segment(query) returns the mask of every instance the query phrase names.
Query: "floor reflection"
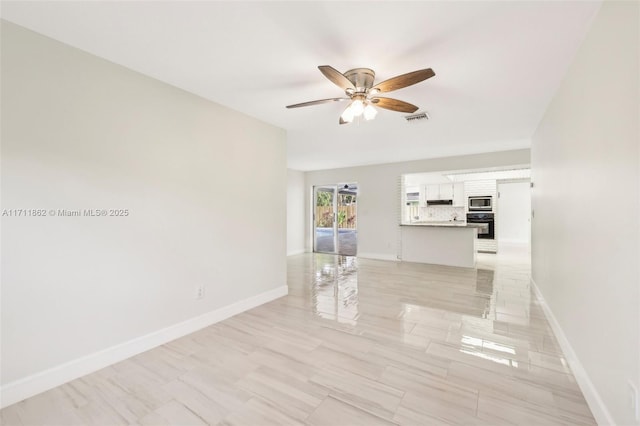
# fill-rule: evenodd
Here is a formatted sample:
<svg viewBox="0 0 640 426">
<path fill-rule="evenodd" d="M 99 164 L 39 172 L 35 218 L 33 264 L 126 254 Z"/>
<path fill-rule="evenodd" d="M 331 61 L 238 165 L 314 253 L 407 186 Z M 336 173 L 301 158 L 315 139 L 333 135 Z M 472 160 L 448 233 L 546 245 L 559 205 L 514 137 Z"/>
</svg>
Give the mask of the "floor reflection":
<svg viewBox="0 0 640 426">
<path fill-rule="evenodd" d="M 464 315 L 487 319 L 496 316 L 494 280 L 495 271 L 490 269 L 462 269 L 450 268 L 433 265 L 407 264 L 398 263 L 394 269 L 407 275 L 379 284 L 380 271 L 370 267 L 358 271 L 358 257 L 322 254 L 317 253 L 312 256 L 313 279 L 310 285 L 310 295 L 313 312 L 322 318 L 336 320 L 344 323 L 355 324 L 362 312 L 359 308 L 359 297 L 371 298 L 370 302 L 376 310 L 382 305 L 395 317 L 404 317 L 410 320 L 412 316 L 431 310 L 454 312 Z M 384 299 L 387 293 L 394 295 L 410 295 L 400 298 L 394 305 L 394 297 Z M 359 280 L 367 283 L 366 288 L 359 288 L 358 284 Z M 419 287 L 414 286 L 416 278 L 420 282 Z"/>
<path fill-rule="evenodd" d="M 485 269 L 461 269 L 462 274 L 451 275 L 444 267 L 432 265 L 420 265 L 412 264 L 412 267 L 423 271 L 425 277 L 431 277 L 421 283 L 421 289 L 413 291 L 414 297 L 403 300 L 405 305 L 419 306 L 432 309 L 456 312 L 464 315 L 473 316 L 486 319 L 495 314 L 496 303 L 494 285 L 494 271 Z"/>
<path fill-rule="evenodd" d="M 483 353 L 484 352 L 473 351 L 466 349 L 460 349 L 459 352 L 470 355 L 487 360 L 497 363 L 502 365 L 509 366 L 516 368 L 518 367 L 518 362 L 507 358 L 504 358 L 489 354 Z"/>
<path fill-rule="evenodd" d="M 485 269 L 478 269 L 476 279 L 476 292 L 482 294 L 493 294 L 494 271 Z"/>
<path fill-rule="evenodd" d="M 322 318 L 355 325 L 358 314 L 358 291 L 357 258 L 349 256 L 325 255 L 315 254 L 314 261 L 315 280 L 312 284 L 311 300 L 314 313 Z"/>
<path fill-rule="evenodd" d="M 518 362 L 514 359 L 516 356 L 516 347 L 499 343 L 493 341 L 467 335 L 463 335 L 461 339 L 460 338 L 461 344 L 460 352 L 494 362 L 500 364 L 518 368 Z"/>
<path fill-rule="evenodd" d="M 355 256 L 357 253 L 357 230 L 353 229 L 338 229 L 338 246 L 340 255 L 351 256 Z M 331 253 L 336 252 L 334 244 L 334 239 L 335 237 L 334 230 L 330 228 L 316 228 L 315 236 L 316 242 L 316 251 L 323 253 Z"/>
<path fill-rule="evenodd" d="M 300 320 L 300 326 L 311 334 L 318 345 L 299 354 L 300 359 L 307 359 L 311 350 L 313 366 L 324 363 L 333 371 L 355 371 L 354 376 L 371 379 L 399 389 L 419 389 L 430 396 L 418 398 L 418 406 L 433 397 L 435 388 L 450 386 L 454 389 L 490 389 L 494 393 L 506 389 L 501 398 L 512 398 L 515 404 L 532 399 L 536 407 L 542 407 L 534 416 L 512 421 L 492 417 L 492 408 L 483 413 L 485 424 L 509 423 L 534 424 L 537 418 L 549 414 L 549 406 L 556 410 L 554 420 L 569 418 L 563 408 L 566 401 L 562 395 L 570 395 L 583 412 L 569 423 L 594 424 L 565 359 L 544 315 L 540 304 L 531 292 L 529 254 L 525 253 L 479 254 L 477 268 L 460 268 L 404 262 L 395 262 L 322 254 L 308 254 L 289 257 L 289 296 L 277 303 L 283 313 Z M 449 423 L 461 423 L 458 408 L 445 413 L 455 413 Z M 470 405 L 474 414 L 481 405 L 476 400 Z M 443 396 L 450 404 L 452 392 L 443 391 Z M 424 377 L 429 377 L 428 381 L 434 388 L 425 389 Z M 408 424 L 432 424 L 425 420 Z M 436 377 L 445 382 L 430 383 Z M 477 424 L 475 418 L 463 423 Z"/>
<path fill-rule="evenodd" d="M 447 423 L 484 424 L 537 424 L 536 420 L 556 409 L 553 419 L 557 423 L 594 424 L 565 359 L 544 315 L 540 304 L 532 294 L 528 252 L 479 255 L 476 268 L 460 268 L 404 262 L 396 262 L 320 254 L 293 255 L 289 261 L 289 297 L 282 301 L 287 313 L 290 308 L 314 337 L 322 341 L 314 351 L 313 364 L 325 363 L 337 371 L 355 371 L 354 376 L 367 378 L 400 389 L 419 389 L 422 394 L 416 401 L 419 407 L 443 389 L 442 396 L 450 404 L 460 387 L 481 392 L 470 405 L 473 413 L 480 413 L 480 400 L 488 388 L 493 393 L 505 391 L 499 398 L 540 408 L 533 417 L 519 417 L 509 420 L 492 416 L 499 408 L 486 408 L 480 423 L 476 417 L 462 421 L 458 407 L 444 412 L 453 415 Z M 566 398 L 568 394 L 582 411 L 578 418 L 564 410 Z M 407 424 L 434 424 L 424 419 Z M 429 412 L 443 405 L 429 406 Z M 363 387 L 358 387 L 358 401 Z"/>
<path fill-rule="evenodd" d="M 505 257 L 487 254 L 479 255 L 478 268 L 459 268 L 403 262 L 391 262 L 315 253 L 301 258 L 291 273 L 299 277 L 302 272 L 310 278 L 297 286 L 290 280 L 290 295 L 302 297 L 304 304 L 309 306 L 311 314 L 321 321 L 330 321 L 323 326 L 381 341 L 393 341 L 415 348 L 434 352 L 445 351 L 447 347 L 455 348 L 459 355 L 514 368 L 530 365 L 531 353 L 544 352 L 558 353 L 559 349 L 539 306 L 531 296 L 528 259 L 521 257 Z M 553 360 L 552 368 L 558 371 L 567 371 L 564 358 Z M 535 355 L 536 362 L 548 364 L 548 358 Z"/>
</svg>

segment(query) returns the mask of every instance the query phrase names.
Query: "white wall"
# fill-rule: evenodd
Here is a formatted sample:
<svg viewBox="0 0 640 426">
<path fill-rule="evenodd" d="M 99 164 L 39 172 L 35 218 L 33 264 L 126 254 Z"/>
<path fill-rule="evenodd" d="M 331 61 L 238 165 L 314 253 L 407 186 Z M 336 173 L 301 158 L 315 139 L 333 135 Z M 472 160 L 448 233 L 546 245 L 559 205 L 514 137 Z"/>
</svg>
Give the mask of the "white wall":
<svg viewBox="0 0 640 426">
<path fill-rule="evenodd" d="M 441 173 L 415 173 L 405 175 L 405 186 L 417 186 L 429 184 L 451 183 L 450 179 Z"/>
<path fill-rule="evenodd" d="M 496 220 L 497 238 L 499 244 L 528 244 L 530 240 L 530 220 L 531 202 L 530 181 L 522 182 L 498 182 L 498 190 L 499 196 L 496 201 Z"/>
<path fill-rule="evenodd" d="M 370 257 L 393 260 L 397 259 L 398 248 L 400 237 L 399 231 L 400 213 L 400 175 L 407 173 L 415 173 L 460 170 L 515 165 L 529 165 L 529 149 L 503 152 L 395 163 L 307 172 L 305 174 L 307 187 L 340 182 L 358 182 L 358 255 L 362 257 Z M 305 217 L 306 247 L 311 251 L 311 224 L 309 220 L 310 195 L 306 193 L 305 204 L 307 209 Z"/>
<path fill-rule="evenodd" d="M 2 324 L 1 381 L 4 389 L 37 373 L 248 298 L 286 285 L 286 143 L 284 131 L 2 20 L 2 209 L 129 209 L 128 217 L 2 217 Z M 195 287 L 201 284 L 206 288 L 205 299 L 195 300 Z"/>
<path fill-rule="evenodd" d="M 305 251 L 305 234 L 304 230 L 305 218 L 305 192 L 306 190 L 304 172 L 288 169 L 287 172 L 287 255 L 300 254 Z"/>
<path fill-rule="evenodd" d="M 638 425 L 629 406 L 628 379 L 638 385 L 640 372 L 639 249 L 639 81 L 639 2 L 605 1 L 537 130 L 532 141 L 532 203 L 534 214 L 532 221 L 532 257 L 533 277 L 576 357 L 573 368 L 600 424 Z"/>
</svg>

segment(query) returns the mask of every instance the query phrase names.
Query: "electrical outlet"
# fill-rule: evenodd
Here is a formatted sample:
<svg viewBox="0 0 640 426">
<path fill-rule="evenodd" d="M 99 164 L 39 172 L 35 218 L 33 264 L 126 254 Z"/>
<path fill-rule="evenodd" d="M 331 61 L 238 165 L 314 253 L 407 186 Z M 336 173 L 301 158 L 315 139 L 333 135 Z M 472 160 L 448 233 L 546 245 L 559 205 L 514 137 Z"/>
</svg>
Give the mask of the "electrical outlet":
<svg viewBox="0 0 640 426">
<path fill-rule="evenodd" d="M 631 380 L 627 380 L 628 388 L 628 401 L 629 407 L 632 411 L 633 414 L 636 421 L 640 420 L 640 413 L 638 388 L 634 384 Z"/>
<path fill-rule="evenodd" d="M 205 289 L 203 284 L 197 285 L 195 295 L 196 299 L 203 299 L 205 295 Z"/>
</svg>

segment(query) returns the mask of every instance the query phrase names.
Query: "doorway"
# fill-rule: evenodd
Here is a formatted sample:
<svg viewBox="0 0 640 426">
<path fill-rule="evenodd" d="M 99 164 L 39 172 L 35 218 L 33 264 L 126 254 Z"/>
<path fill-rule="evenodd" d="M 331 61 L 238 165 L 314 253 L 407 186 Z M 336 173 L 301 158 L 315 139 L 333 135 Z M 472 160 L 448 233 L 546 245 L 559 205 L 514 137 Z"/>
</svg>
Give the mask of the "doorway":
<svg viewBox="0 0 640 426">
<path fill-rule="evenodd" d="M 531 240 L 531 201 L 530 180 L 521 180 L 498 181 L 498 201 L 497 206 L 498 226 L 497 238 L 500 246 L 514 246 L 529 249 Z"/>
<path fill-rule="evenodd" d="M 356 183 L 315 186 L 313 190 L 313 232 L 314 252 L 327 253 L 352 256 L 357 255 L 357 196 L 358 188 Z"/>
</svg>

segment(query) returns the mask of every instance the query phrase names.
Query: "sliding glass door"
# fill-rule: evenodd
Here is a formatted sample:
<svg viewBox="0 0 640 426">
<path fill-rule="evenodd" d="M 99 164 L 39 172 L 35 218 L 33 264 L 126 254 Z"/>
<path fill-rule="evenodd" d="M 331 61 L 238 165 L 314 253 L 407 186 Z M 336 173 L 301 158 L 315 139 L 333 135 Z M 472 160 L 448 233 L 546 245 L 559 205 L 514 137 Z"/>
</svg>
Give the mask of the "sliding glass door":
<svg viewBox="0 0 640 426">
<path fill-rule="evenodd" d="M 357 214 L 357 184 L 342 184 L 340 185 L 327 185 L 314 187 L 314 197 L 313 201 L 314 207 L 313 215 L 314 229 L 314 252 L 331 253 L 352 256 L 357 255 L 357 223 L 356 218 Z"/>
<path fill-rule="evenodd" d="M 314 188 L 314 252 L 337 253 L 337 231 L 336 202 L 337 186 L 319 186 Z"/>
</svg>

